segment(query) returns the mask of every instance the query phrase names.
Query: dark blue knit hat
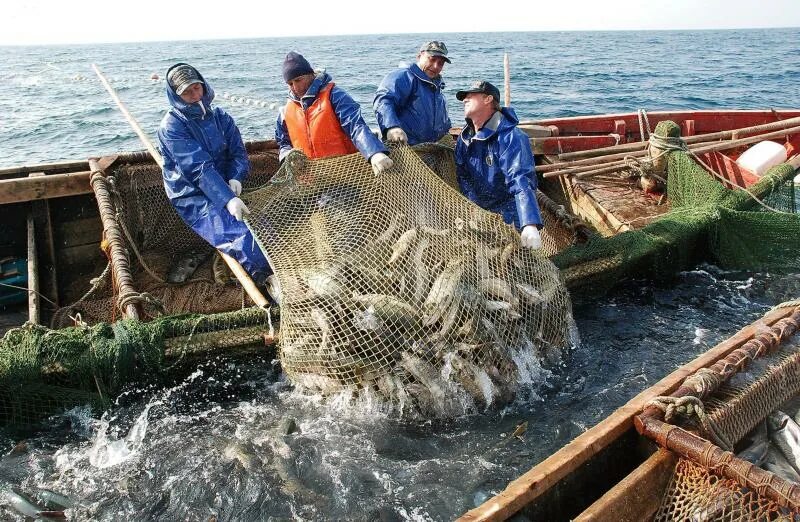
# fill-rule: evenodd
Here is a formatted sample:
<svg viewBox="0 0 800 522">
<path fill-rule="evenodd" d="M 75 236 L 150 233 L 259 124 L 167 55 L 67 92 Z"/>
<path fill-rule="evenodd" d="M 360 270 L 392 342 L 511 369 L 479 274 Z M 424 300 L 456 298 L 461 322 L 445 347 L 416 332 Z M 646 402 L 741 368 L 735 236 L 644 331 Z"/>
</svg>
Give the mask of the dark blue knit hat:
<svg viewBox="0 0 800 522">
<path fill-rule="evenodd" d="M 314 73 L 313 69 L 308 61 L 299 53 L 292 51 L 286 55 L 283 65 L 283 76 L 285 81 L 287 82 L 302 75 Z"/>
</svg>

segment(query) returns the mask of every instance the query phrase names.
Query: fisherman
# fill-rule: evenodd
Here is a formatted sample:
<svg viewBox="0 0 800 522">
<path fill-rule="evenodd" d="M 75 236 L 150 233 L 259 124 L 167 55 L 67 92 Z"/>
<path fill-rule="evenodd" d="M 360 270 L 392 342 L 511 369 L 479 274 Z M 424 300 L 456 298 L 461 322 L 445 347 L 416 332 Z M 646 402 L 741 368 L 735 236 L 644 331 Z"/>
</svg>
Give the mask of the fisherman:
<svg viewBox="0 0 800 522">
<path fill-rule="evenodd" d="M 283 159 L 293 148 L 298 149 L 311 158 L 321 158 L 360 152 L 370 163 L 375 174 L 385 172 L 393 166 L 393 161 L 387 154 L 388 150 L 370 130 L 361 114 L 359 105 L 343 90 L 335 85 L 330 75 L 323 71 L 316 74 L 308 61 L 300 53 L 290 52 L 286 55 L 283 65 L 283 76 L 289 88 L 287 104 L 279 113 L 276 126 L 275 138 L 279 146 L 279 160 Z"/>
<path fill-rule="evenodd" d="M 465 124 L 455 146 L 455 158 L 458 183 L 463 194 L 483 208 L 500 214 L 506 223 L 511 224 L 521 230 L 521 243 L 523 247 L 538 249 L 542 246 L 540 231 L 543 225 L 536 197 L 536 177 L 532 152 L 527 134 L 516 128 L 518 121 L 514 110 L 509 107 L 501 108 L 499 89 L 487 81 L 475 81 L 469 89 L 458 91 L 455 97 L 464 103 Z"/>
<path fill-rule="evenodd" d="M 272 296 L 273 277 L 269 264 L 242 218 L 250 211 L 240 197 L 243 182 L 249 172 L 249 160 L 239 131 L 232 117 L 220 108 L 211 106 L 215 94 L 210 85 L 193 66 L 179 62 L 168 69 L 166 91 L 171 108 L 162 119 L 158 132 L 158 139 L 164 160 L 163 178 L 166 194 L 179 215 L 187 225 L 214 247 L 236 259 L 258 284 L 266 284 Z"/>
<path fill-rule="evenodd" d="M 446 100 L 443 93 L 444 84 L 441 75 L 445 63 L 452 63 L 447 56 L 448 51 L 444 42 L 431 41 L 424 44 L 419 50 L 416 63 L 404 68 L 397 69 L 386 75 L 380 85 L 373 101 L 373 106 L 382 135 L 388 141 L 413 145 L 426 142 L 436 142 L 448 133 L 451 127 L 451 121 L 447 113 Z"/>
</svg>

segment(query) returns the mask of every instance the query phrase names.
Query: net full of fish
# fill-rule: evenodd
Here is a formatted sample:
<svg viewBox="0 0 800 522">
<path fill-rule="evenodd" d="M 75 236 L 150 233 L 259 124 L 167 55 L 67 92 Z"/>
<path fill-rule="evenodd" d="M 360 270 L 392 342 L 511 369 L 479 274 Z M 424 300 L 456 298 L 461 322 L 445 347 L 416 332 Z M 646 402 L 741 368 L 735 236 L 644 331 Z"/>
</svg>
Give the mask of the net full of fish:
<svg viewBox="0 0 800 522">
<path fill-rule="evenodd" d="M 571 302 L 555 266 L 541 253 L 519 247 L 519 234 L 497 215 L 478 208 L 440 178 L 410 147 L 399 147 L 390 152 L 396 167 L 377 177 L 359 154 L 313 161 L 293 151 L 269 185 L 245 196 L 252 213 L 245 219 L 262 249 L 267 253 L 282 287 L 280 356 L 284 370 L 296 385 L 327 394 L 351 388 L 401 410 L 442 416 L 504 402 L 515 394 L 522 362 L 538 357 L 557 358 L 570 343 Z M 452 165 L 452 150 L 441 146 L 439 163 Z"/>
</svg>

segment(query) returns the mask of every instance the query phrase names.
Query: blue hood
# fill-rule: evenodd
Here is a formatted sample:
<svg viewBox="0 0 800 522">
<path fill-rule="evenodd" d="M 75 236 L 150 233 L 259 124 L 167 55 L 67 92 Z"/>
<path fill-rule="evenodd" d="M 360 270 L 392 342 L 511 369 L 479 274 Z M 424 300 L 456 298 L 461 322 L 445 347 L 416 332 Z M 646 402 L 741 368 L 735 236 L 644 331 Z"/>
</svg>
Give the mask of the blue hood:
<svg viewBox="0 0 800 522">
<path fill-rule="evenodd" d="M 475 134 L 474 139 L 485 140 L 497 133 L 510 129 L 512 129 L 520 122 L 513 108 L 509 107 L 502 107 L 500 111 L 499 111 L 502 116 L 495 126 L 491 124 L 491 119 Z M 471 120 L 467 120 L 470 133 L 474 132 L 474 127 L 472 124 Z M 462 132 L 462 137 L 465 135 Z"/>
<path fill-rule="evenodd" d="M 172 88 L 166 81 L 166 90 L 168 99 L 171 106 L 186 117 L 194 119 L 200 119 L 211 113 L 211 104 L 215 96 L 214 90 L 198 70 L 197 74 L 203 82 L 204 92 L 200 102 L 205 107 L 205 112 L 196 104 L 187 104 Z M 172 69 L 178 66 L 185 65 L 189 65 L 184 63 L 177 63 L 169 68 L 167 72 L 167 77 Z"/>
</svg>

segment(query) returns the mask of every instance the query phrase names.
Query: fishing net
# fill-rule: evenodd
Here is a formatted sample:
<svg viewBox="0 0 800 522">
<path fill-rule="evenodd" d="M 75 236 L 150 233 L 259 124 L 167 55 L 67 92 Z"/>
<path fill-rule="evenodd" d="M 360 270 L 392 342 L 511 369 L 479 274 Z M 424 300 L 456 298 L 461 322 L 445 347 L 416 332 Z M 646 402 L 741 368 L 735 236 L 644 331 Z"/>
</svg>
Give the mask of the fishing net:
<svg viewBox="0 0 800 522">
<path fill-rule="evenodd" d="M 769 473 L 757 480 L 759 485 L 747 483 L 746 479 L 756 480 L 749 466 L 730 462 L 726 454 L 712 446 L 723 458 L 716 458 L 711 451 L 698 448 L 693 453 L 699 455 L 699 459 L 680 458 L 655 519 L 659 521 L 686 520 L 742 521 L 747 520 L 796 520 L 800 513 L 787 495 L 779 501 L 772 500 L 765 495 L 767 489 L 788 493 L 782 486 L 771 481 Z M 777 408 L 786 409 L 787 401 L 795 405 L 790 408 L 797 409 L 797 396 L 800 392 L 800 346 L 795 339 L 771 353 L 767 353 L 755 359 L 736 357 L 743 361 L 750 361 L 746 368 L 734 374 L 729 380 L 718 386 L 711 396 L 704 400 L 704 409 L 709 419 L 704 425 L 713 427 L 715 438 L 729 442 L 740 441 L 755 427 L 764 421 L 765 415 Z M 763 426 L 763 454 L 770 443 L 766 426 Z M 786 323 L 780 328 L 797 328 L 796 319 L 792 318 L 795 324 Z M 794 479 L 783 477 L 790 488 Z M 789 464 L 792 455 L 787 455 L 787 468 L 797 464 Z M 800 484 L 794 484 L 794 488 L 800 488 Z"/>
<path fill-rule="evenodd" d="M 7 332 L 0 341 L 0 423 L 14 427 L 33 426 L 44 417 L 81 404 L 89 404 L 97 411 L 107 407 L 125 385 L 136 382 L 151 381 L 165 375 L 174 367 L 199 355 L 208 356 L 223 350 L 228 354 L 233 349 L 258 352 L 265 349 L 265 335 L 269 336 L 273 327 L 272 320 L 278 317 L 278 311 L 253 307 L 232 312 L 202 315 L 194 314 L 159 318 L 147 323 L 134 320 L 126 320 L 53 330 L 30 323 Z"/>
<path fill-rule="evenodd" d="M 556 359 L 569 344 L 572 324 L 570 299 L 556 268 L 542 253 L 519 248 L 519 234 L 497 215 L 480 209 L 435 174 L 411 148 L 399 147 L 390 152 L 396 166 L 389 173 L 376 177 L 360 154 L 313 160 L 293 151 L 267 186 L 246 196 L 251 213 L 245 220 L 271 261 L 282 288 L 280 354 L 283 368 L 294 383 L 325 394 L 351 389 L 390 405 L 441 415 L 505 401 L 514 393 L 521 375 L 529 374 L 535 356 Z M 452 149 L 443 147 L 438 150 L 452 166 Z"/>
<path fill-rule="evenodd" d="M 724 268 L 758 270 L 800 270 L 800 218 L 795 213 L 794 168 L 786 163 L 773 168 L 756 183 L 746 188 L 728 188 L 730 183 L 707 171 L 692 153 L 679 150 L 667 153 L 667 170 L 666 191 L 668 199 L 668 212 L 648 219 L 650 224 L 609 237 L 594 234 L 588 242 L 563 250 L 551 259 L 562 270 L 568 287 L 581 293 L 596 293 L 605 291 L 622 280 L 632 277 L 662 279 L 704 261 L 711 261 Z M 674 123 L 666 121 L 658 124 L 655 133 L 665 136 L 674 132 Z"/>
<path fill-rule="evenodd" d="M 175 211 L 165 194 L 160 167 L 153 163 L 121 163 L 112 165 L 101 183 L 110 193 L 113 205 L 112 218 L 121 228 L 130 264 L 125 270 L 134 282 L 137 295 L 132 297 L 145 315 L 151 317 L 187 313 L 212 314 L 253 305 L 239 286 L 232 283 L 231 276 L 210 245 L 188 228 Z M 107 270 L 90 283 L 90 290 L 79 301 L 57 311 L 51 324 L 57 328 L 74 324 L 77 313 L 85 323 L 112 322 L 122 317 L 118 288 L 114 281 L 114 270 Z M 250 172 L 243 185 L 243 190 L 249 190 L 264 184 L 278 168 L 277 150 L 257 150 L 250 153 Z M 169 283 L 170 270 L 191 259 L 198 266 L 183 282 Z"/>
</svg>

